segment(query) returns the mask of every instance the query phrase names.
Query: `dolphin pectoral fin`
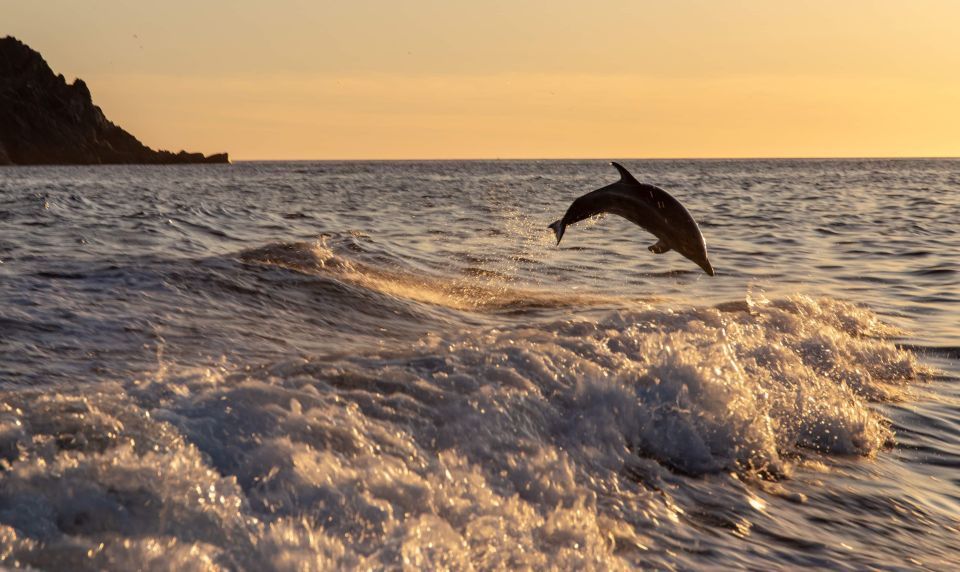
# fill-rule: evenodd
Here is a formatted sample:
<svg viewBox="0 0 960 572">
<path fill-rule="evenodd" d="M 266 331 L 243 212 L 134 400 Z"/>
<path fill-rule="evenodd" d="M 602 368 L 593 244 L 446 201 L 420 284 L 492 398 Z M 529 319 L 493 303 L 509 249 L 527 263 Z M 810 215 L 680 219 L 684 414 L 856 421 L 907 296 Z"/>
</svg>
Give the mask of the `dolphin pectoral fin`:
<svg viewBox="0 0 960 572">
<path fill-rule="evenodd" d="M 668 245 L 661 239 L 656 243 L 648 247 L 650 251 L 656 254 L 661 254 L 671 250 L 671 247 Z"/>
</svg>

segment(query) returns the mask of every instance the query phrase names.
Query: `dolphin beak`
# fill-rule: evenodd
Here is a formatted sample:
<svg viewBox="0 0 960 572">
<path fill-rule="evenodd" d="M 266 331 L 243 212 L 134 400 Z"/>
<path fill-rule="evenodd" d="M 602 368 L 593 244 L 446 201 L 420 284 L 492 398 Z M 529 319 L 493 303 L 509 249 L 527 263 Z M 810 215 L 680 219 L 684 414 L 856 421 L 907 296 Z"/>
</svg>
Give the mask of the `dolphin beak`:
<svg viewBox="0 0 960 572">
<path fill-rule="evenodd" d="M 715 272 L 710 262 L 705 258 L 702 262 L 698 262 L 698 265 L 710 276 L 714 276 Z"/>
</svg>

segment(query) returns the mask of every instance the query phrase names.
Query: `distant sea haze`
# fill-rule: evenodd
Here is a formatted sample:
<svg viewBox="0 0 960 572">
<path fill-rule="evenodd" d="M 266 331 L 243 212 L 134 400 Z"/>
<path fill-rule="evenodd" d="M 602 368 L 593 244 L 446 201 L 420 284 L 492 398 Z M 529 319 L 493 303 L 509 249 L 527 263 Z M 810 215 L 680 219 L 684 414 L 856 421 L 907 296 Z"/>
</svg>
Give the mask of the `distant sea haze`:
<svg viewBox="0 0 960 572">
<path fill-rule="evenodd" d="M 226 165 L 3 168 L 0 180 L 0 564 L 41 569 L 539 569 L 951 569 L 959 560 L 956 467 L 960 466 L 960 234 L 960 171 L 956 160 L 622 160 L 636 177 L 667 189 L 691 211 L 703 233 L 716 276 L 711 277 L 675 252 L 650 253 L 656 238 L 615 215 L 569 226 L 559 247 L 548 227 L 577 196 L 618 179 L 614 168 L 599 161 L 247 162 Z"/>
</svg>

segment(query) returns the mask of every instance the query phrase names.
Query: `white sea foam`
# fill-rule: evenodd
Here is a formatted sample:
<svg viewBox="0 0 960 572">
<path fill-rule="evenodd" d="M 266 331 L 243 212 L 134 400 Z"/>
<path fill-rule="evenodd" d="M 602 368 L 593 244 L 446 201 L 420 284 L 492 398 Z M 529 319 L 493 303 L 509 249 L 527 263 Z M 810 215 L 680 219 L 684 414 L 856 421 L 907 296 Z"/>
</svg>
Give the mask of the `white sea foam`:
<svg viewBox="0 0 960 572">
<path fill-rule="evenodd" d="M 427 337 L 411 353 L 328 362 L 290 361 L 259 372 L 212 370 L 181 371 L 81 395 L 49 395 L 13 390 L 1 395 L 0 448 L 5 465 L 0 482 L 0 562 L 48 568 L 69 562 L 75 569 L 124 568 L 213 570 L 233 568 L 292 570 L 397 566 L 413 569 L 617 569 L 639 564 L 671 568 L 685 563 L 670 547 L 697 535 L 683 515 L 674 473 L 775 478 L 789 474 L 793 460 L 808 452 L 872 456 L 892 437 L 891 430 L 869 401 L 896 399 L 906 383 L 925 373 L 913 357 L 882 338 L 891 333 L 869 310 L 834 300 L 797 296 L 782 300 L 751 302 L 721 308 L 653 309 L 614 312 L 599 320 L 584 319 Z M 748 505 L 752 494 L 743 490 L 735 495 Z"/>
</svg>

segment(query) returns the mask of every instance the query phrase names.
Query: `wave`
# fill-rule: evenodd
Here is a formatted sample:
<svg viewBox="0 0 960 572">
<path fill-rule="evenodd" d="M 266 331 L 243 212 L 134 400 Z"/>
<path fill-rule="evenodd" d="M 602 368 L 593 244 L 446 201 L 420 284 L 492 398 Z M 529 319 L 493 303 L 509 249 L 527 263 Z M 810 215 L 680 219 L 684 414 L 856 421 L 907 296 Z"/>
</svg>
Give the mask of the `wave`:
<svg viewBox="0 0 960 572">
<path fill-rule="evenodd" d="M 960 346 L 944 346 L 922 345 L 900 343 L 898 346 L 899 348 L 923 355 L 928 355 L 956 360 L 960 360 Z"/>
<path fill-rule="evenodd" d="M 264 368 L 228 367 L 188 370 L 171 367 L 121 386 L 109 384 L 74 395 L 21 390 L 0 394 L 0 547 L 0 559 L 32 564 L 84 560 L 95 568 L 179 561 L 197 568 L 390 567 L 567 568 L 691 567 L 695 553 L 731 542 L 731 538 L 699 535 L 696 521 L 685 513 L 677 475 L 738 475 L 742 478 L 787 478 L 795 462 L 812 454 L 874 455 L 894 438 L 888 422 L 870 403 L 900 399 L 911 383 L 930 374 L 911 354 L 889 341 L 897 333 L 868 309 L 837 300 L 796 296 L 775 300 L 754 299 L 708 308 L 645 308 L 610 312 L 603 316 L 428 335 L 408 351 L 385 355 L 282 362 Z M 357 267 L 312 245 L 291 245 L 249 255 L 249 259 L 306 272 L 326 272 L 400 294 L 460 303 L 455 291 Z M 755 497 L 734 478 L 725 487 L 727 502 L 747 504 Z"/>
<path fill-rule="evenodd" d="M 505 275 L 492 270 L 467 266 L 460 278 L 452 278 L 438 275 L 428 270 L 408 267 L 398 258 L 387 258 L 382 254 L 366 252 L 355 238 L 334 237 L 330 235 L 315 242 L 279 243 L 243 252 L 240 256 L 243 261 L 281 268 L 305 274 L 329 276 L 380 294 L 457 310 L 478 311 L 518 311 L 526 309 L 614 305 L 620 305 L 631 302 L 642 303 L 653 299 L 627 298 L 577 293 L 559 294 L 548 291 L 513 287 Z M 368 264 L 363 261 L 364 256 L 372 259 Z"/>
</svg>

